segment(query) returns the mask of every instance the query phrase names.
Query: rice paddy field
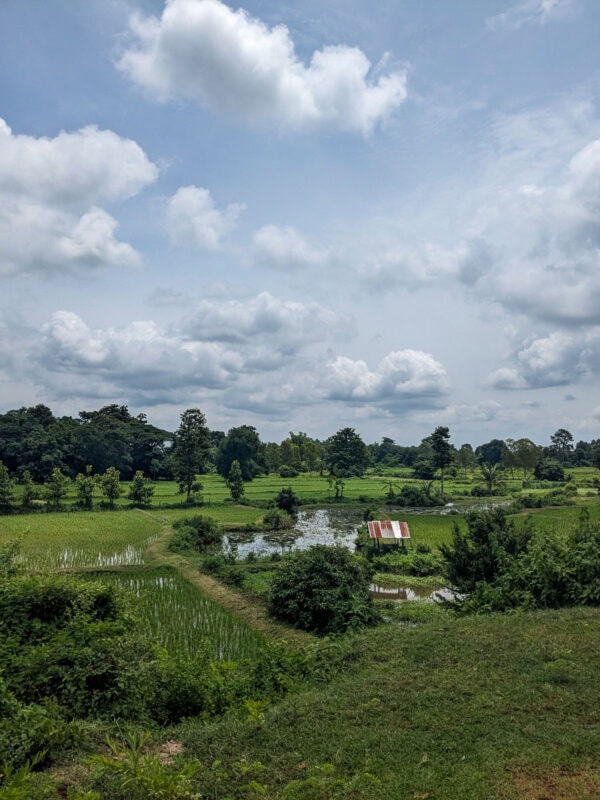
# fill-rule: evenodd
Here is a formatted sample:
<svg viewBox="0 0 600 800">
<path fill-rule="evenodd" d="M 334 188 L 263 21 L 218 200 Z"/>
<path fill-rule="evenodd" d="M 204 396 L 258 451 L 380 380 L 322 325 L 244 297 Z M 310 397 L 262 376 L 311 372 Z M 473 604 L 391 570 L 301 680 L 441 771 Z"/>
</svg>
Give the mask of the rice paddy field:
<svg viewBox="0 0 600 800">
<path fill-rule="evenodd" d="M 240 619 L 206 597 L 176 570 L 168 567 L 129 570 L 93 572 L 86 573 L 86 577 L 119 586 L 134 597 L 136 610 L 144 630 L 157 644 L 173 654 L 189 656 L 200 651 L 207 651 L 211 657 L 225 661 L 235 661 L 255 657 L 263 640 Z"/>
<path fill-rule="evenodd" d="M 0 517 L 0 545 L 21 537 L 22 563 L 26 569 L 36 571 L 50 571 L 60 569 L 121 567 L 136 566 L 144 563 L 146 547 L 155 540 L 161 529 L 160 520 L 135 510 L 128 511 L 30 514 Z"/>
</svg>

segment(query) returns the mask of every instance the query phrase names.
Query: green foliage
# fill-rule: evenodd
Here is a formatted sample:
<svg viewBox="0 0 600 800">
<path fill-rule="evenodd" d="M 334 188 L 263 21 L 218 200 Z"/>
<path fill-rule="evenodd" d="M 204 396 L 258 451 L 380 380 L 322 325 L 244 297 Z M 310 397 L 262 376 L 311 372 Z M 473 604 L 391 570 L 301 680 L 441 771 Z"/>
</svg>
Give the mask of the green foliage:
<svg viewBox="0 0 600 800">
<path fill-rule="evenodd" d="M 12 508 L 14 500 L 14 482 L 10 477 L 7 467 L 0 460 L 0 511 L 6 512 Z"/>
<path fill-rule="evenodd" d="M 22 539 L 18 538 L 0 546 L 0 579 L 14 577 L 21 571 L 18 563 L 18 558 L 21 552 L 21 547 Z"/>
<path fill-rule="evenodd" d="M 441 493 L 444 494 L 444 473 L 446 468 L 453 462 L 454 456 L 454 449 L 449 443 L 450 433 L 448 427 L 442 426 L 438 426 L 430 436 L 429 440 L 433 453 L 433 465 L 436 469 L 440 469 L 441 477 Z"/>
<path fill-rule="evenodd" d="M 408 507 L 421 508 L 432 507 L 439 505 L 443 502 L 443 498 L 436 494 L 431 493 L 420 487 L 410 484 L 405 484 L 401 489 L 399 493 L 395 495 L 388 502 L 393 505 Z"/>
<path fill-rule="evenodd" d="M 283 464 L 279 467 L 278 474 L 283 478 L 290 478 L 297 477 L 299 473 L 297 469 L 291 466 Z"/>
<path fill-rule="evenodd" d="M 58 510 L 62 507 L 62 503 L 69 491 L 70 481 L 68 477 L 62 473 L 58 467 L 53 468 L 50 476 L 47 481 L 45 486 L 47 503 L 48 510 Z"/>
<path fill-rule="evenodd" d="M 555 489 L 545 493 L 531 494 L 523 494 L 515 498 L 511 506 L 511 510 L 518 511 L 524 509 L 531 509 L 558 506 L 565 506 L 574 505 L 573 491 L 569 491 L 569 486 L 562 489 Z M 572 487 L 576 492 L 576 487 Z"/>
<path fill-rule="evenodd" d="M 179 427 L 174 436 L 174 443 L 170 458 L 171 469 L 179 487 L 179 492 L 186 495 L 186 501 L 191 503 L 192 493 L 200 490 L 201 486 L 196 479 L 198 474 L 205 470 L 211 446 L 210 433 L 206 424 L 206 416 L 197 408 L 191 408 L 182 413 Z"/>
<path fill-rule="evenodd" d="M 96 480 L 92 473 L 92 466 L 87 464 L 85 473 L 77 473 L 75 480 L 76 490 L 78 499 L 78 503 L 83 509 L 91 510 L 93 506 L 93 495 L 96 484 Z"/>
<path fill-rule="evenodd" d="M 223 538 L 223 531 L 213 518 L 203 515 L 196 515 L 178 520 L 173 525 L 176 531 L 169 544 L 169 549 L 178 552 L 192 549 L 201 552 L 206 552 L 212 549 L 220 548 Z"/>
<path fill-rule="evenodd" d="M 266 512 L 263 518 L 263 525 L 264 529 L 273 531 L 289 529 L 294 526 L 294 518 L 288 513 L 278 508 L 274 508 Z"/>
<path fill-rule="evenodd" d="M 259 435 L 254 427 L 247 425 L 243 425 L 229 430 L 226 437 L 221 441 L 216 458 L 216 467 L 219 474 L 224 478 L 228 476 L 233 462 L 238 460 L 244 481 L 249 481 L 266 471 L 265 446 L 260 440 Z"/>
<path fill-rule="evenodd" d="M 89 761 L 93 771 L 93 784 L 102 792 L 102 796 L 109 797 L 113 800 L 200 800 L 201 795 L 194 790 L 193 780 L 199 770 L 199 764 L 189 761 L 179 765 L 170 765 L 163 763 L 158 755 L 146 751 L 150 738 L 150 734 L 132 734 L 128 735 L 123 745 L 109 738 L 107 742 L 110 752 L 108 756 L 94 756 Z"/>
<path fill-rule="evenodd" d="M 75 744 L 79 729 L 75 724 L 65 721 L 56 702 L 48 699 L 44 704 L 24 704 L 18 701 L 5 685 L 4 681 L 0 677 L 0 750 L 3 768 L 19 769 L 32 762 L 48 764 Z"/>
<path fill-rule="evenodd" d="M 555 481 L 557 482 L 565 480 L 565 475 L 563 467 L 556 459 L 548 458 L 544 458 L 539 461 L 535 467 L 534 471 L 534 475 L 538 480 Z"/>
<path fill-rule="evenodd" d="M 402 552 L 386 553 L 385 555 L 373 557 L 372 563 L 378 572 L 388 572 L 397 574 L 417 576 L 423 576 L 440 575 L 443 569 L 444 561 L 438 554 L 412 551 L 410 552 Z"/>
<path fill-rule="evenodd" d="M 468 527 L 466 533 L 455 527 L 452 546 L 441 546 L 440 550 L 446 561 L 446 571 L 451 584 L 464 594 L 452 604 L 463 613 L 501 611 L 517 607 L 528 608 L 556 608 L 573 605 L 600 605 L 600 523 L 592 524 L 585 509 L 578 526 L 566 534 L 555 531 L 535 531 L 529 526 L 518 529 L 501 511 L 473 514 L 467 519 Z"/>
<path fill-rule="evenodd" d="M 121 495 L 123 491 L 120 481 L 120 477 L 119 472 L 116 468 L 111 466 L 106 471 L 103 475 L 99 476 L 98 480 L 102 494 L 106 498 L 110 508 L 114 508 L 115 502 Z"/>
<path fill-rule="evenodd" d="M 128 496 L 134 505 L 144 507 L 150 505 L 154 492 L 154 487 L 147 482 L 142 471 L 138 469 L 135 473 L 129 488 L 129 492 Z"/>
<path fill-rule="evenodd" d="M 435 468 L 432 459 L 424 458 L 419 458 L 413 465 L 413 473 L 414 477 L 423 480 L 433 480 L 435 477 Z"/>
<path fill-rule="evenodd" d="M 21 703 L 37 703 L 44 698 L 55 699 L 69 714 L 82 717 L 98 714 L 136 714 L 142 692 L 138 674 L 141 664 L 152 655 L 143 640 L 137 635 L 115 588 L 96 583 L 75 581 L 65 578 L 16 577 L 4 580 L 0 585 L 0 666 L 8 688 Z"/>
<path fill-rule="evenodd" d="M 232 499 L 236 502 L 243 498 L 245 489 L 244 488 L 244 484 L 243 477 L 239 461 L 237 459 L 232 462 L 226 481 Z"/>
<path fill-rule="evenodd" d="M 377 618 L 369 592 L 371 572 L 368 566 L 344 548 L 316 545 L 308 550 L 293 553 L 282 565 L 272 584 L 268 602 L 269 611 L 274 617 L 300 628 L 320 634 L 341 633 L 351 628 L 374 624 Z"/>
<path fill-rule="evenodd" d="M 291 486 L 286 487 L 288 488 L 282 488 L 275 497 L 275 503 L 276 507 L 283 511 L 284 511 L 291 515 L 296 513 L 300 501 L 298 497 L 294 492 Z"/>
<path fill-rule="evenodd" d="M 21 480 L 23 488 L 21 498 L 21 504 L 24 509 L 29 508 L 34 500 L 38 498 L 38 491 L 33 481 L 31 474 L 29 470 L 24 470 Z"/>
<path fill-rule="evenodd" d="M 369 463 L 369 456 L 367 448 L 360 436 L 356 433 L 355 429 L 347 427 L 339 430 L 326 441 L 326 462 L 331 473 L 338 477 L 362 476 Z"/>
<path fill-rule="evenodd" d="M 381 782 L 376 776 L 367 771 L 358 772 L 349 778 L 343 778 L 331 763 L 309 769 L 306 778 L 291 781 L 284 788 L 281 794 L 282 800 L 350 800 L 378 800 L 381 796 L 382 787 Z"/>
</svg>

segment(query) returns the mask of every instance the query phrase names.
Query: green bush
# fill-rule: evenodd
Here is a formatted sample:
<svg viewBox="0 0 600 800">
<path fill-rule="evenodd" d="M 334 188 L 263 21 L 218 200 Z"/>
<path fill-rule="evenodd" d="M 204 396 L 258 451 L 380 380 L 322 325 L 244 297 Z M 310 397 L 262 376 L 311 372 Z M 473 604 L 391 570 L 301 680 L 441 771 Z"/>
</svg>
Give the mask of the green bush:
<svg viewBox="0 0 600 800">
<path fill-rule="evenodd" d="M 42 704 L 24 704 L 19 702 L 7 688 L 4 682 L 0 677 L 0 752 L 3 765 L 12 769 L 18 769 L 28 763 L 47 764 L 52 761 L 75 743 L 78 732 L 74 724 L 65 721 L 57 704 L 53 700 Z"/>
<path fill-rule="evenodd" d="M 406 553 L 399 552 L 386 554 L 382 556 L 375 556 L 372 561 L 373 565 L 377 571 L 416 576 L 421 576 L 440 575 L 443 569 L 444 562 L 439 554 L 414 552 Z"/>
<path fill-rule="evenodd" d="M 293 491 L 291 487 L 281 489 L 275 498 L 275 506 L 279 509 L 291 515 L 295 514 L 300 502 L 299 498 Z"/>
<path fill-rule="evenodd" d="M 320 634 L 341 633 L 351 628 L 374 624 L 377 620 L 369 589 L 371 574 L 369 567 L 346 549 L 317 544 L 308 550 L 293 553 L 283 564 L 273 581 L 268 601 L 268 608 L 272 616 L 297 627 Z"/>
<path fill-rule="evenodd" d="M 280 477 L 285 478 L 293 478 L 298 476 L 298 471 L 293 467 L 286 465 L 282 465 L 279 469 L 279 473 Z"/>
<path fill-rule="evenodd" d="M 291 528 L 294 524 L 294 520 L 292 516 L 286 512 L 276 508 L 266 512 L 263 518 L 263 527 L 267 530 L 283 530 Z"/>
<path fill-rule="evenodd" d="M 461 613 L 502 611 L 513 608 L 556 608 L 575 605 L 600 605 L 600 523 L 590 524 L 588 511 L 583 509 L 578 527 L 568 532 L 537 532 L 530 526 L 518 529 L 500 510 L 469 515 L 466 533 L 455 526 L 452 545 L 439 547 L 446 561 L 446 573 L 451 583 L 462 594 L 452 603 Z"/>
<path fill-rule="evenodd" d="M 210 517 L 202 515 L 197 515 L 177 520 L 173 525 L 176 531 L 169 544 L 169 549 L 176 552 L 183 552 L 191 549 L 203 552 L 222 546 L 223 531 L 216 521 Z"/>
<path fill-rule="evenodd" d="M 406 484 L 401 488 L 400 492 L 389 501 L 390 504 L 406 507 L 432 507 L 443 503 L 443 499 L 437 494 L 429 494 L 421 488 L 411 484 Z"/>
<path fill-rule="evenodd" d="M 21 703 L 41 703 L 45 699 L 55 699 L 69 716 L 86 717 L 92 715 L 136 715 L 141 704 L 144 689 L 137 678 L 140 664 L 152 657 L 152 651 L 137 632 L 118 591 L 114 587 L 92 582 L 79 582 L 65 578 L 51 578 L 15 577 L 0 583 L 0 667 L 8 688 Z"/>
</svg>

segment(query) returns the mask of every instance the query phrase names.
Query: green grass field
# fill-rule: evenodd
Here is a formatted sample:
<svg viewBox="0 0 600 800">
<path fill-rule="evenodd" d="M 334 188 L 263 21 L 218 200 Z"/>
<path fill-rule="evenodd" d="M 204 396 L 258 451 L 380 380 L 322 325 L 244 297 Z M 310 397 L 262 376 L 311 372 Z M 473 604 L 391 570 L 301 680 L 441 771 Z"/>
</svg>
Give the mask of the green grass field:
<svg viewBox="0 0 600 800">
<path fill-rule="evenodd" d="M 268 788 L 266 797 L 279 797 L 278 790 L 291 780 L 306 781 L 310 770 L 331 763 L 346 789 L 327 784 L 326 774 L 321 769 L 321 790 L 307 783 L 292 797 L 325 798 L 468 800 L 594 800 L 600 796 L 600 681 L 600 611 L 593 609 L 574 609 L 557 612 L 452 619 L 444 616 L 413 628 L 389 624 L 364 634 L 347 648 L 348 662 L 327 685 L 309 687 L 267 710 L 262 723 L 231 719 L 206 726 L 191 720 L 168 734 L 185 743 L 187 755 L 197 757 L 204 763 L 260 762 L 264 767 L 257 779 Z"/>
</svg>

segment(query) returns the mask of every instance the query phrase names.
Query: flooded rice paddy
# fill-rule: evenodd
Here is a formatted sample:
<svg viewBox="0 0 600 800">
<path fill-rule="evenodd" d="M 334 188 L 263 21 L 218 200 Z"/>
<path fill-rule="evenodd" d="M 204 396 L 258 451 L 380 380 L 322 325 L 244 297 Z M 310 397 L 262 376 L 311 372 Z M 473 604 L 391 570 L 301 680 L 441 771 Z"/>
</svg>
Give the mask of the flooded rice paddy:
<svg viewBox="0 0 600 800">
<path fill-rule="evenodd" d="M 207 650 L 211 656 L 220 660 L 233 661 L 256 656 L 263 639 L 239 618 L 226 611 L 217 603 L 207 598 L 176 571 L 167 567 L 114 572 L 87 573 L 86 577 L 117 585 L 133 595 L 137 614 L 143 627 L 159 646 L 173 654 L 188 655 Z"/>
</svg>

